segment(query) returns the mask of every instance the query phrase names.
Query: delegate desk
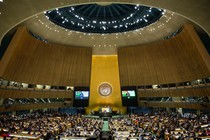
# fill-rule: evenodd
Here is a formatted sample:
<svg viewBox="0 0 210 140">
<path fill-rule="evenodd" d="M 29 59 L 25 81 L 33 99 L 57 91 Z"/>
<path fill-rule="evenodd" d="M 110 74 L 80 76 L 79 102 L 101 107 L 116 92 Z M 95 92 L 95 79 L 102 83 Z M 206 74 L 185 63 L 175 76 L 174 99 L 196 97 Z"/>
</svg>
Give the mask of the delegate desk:
<svg viewBox="0 0 210 140">
<path fill-rule="evenodd" d="M 36 135 L 38 136 L 27 134 L 10 134 L 9 137 L 20 138 L 22 138 L 30 140 L 39 140 L 41 135 Z"/>
<path fill-rule="evenodd" d="M 86 137 L 62 137 L 61 140 L 86 140 L 88 138 Z"/>
</svg>

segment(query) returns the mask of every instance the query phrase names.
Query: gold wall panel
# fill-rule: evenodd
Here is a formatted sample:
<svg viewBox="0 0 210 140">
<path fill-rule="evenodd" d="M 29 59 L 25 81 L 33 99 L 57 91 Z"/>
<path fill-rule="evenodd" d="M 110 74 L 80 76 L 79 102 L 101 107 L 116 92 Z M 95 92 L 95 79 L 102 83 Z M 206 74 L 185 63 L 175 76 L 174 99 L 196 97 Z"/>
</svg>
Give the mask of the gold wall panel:
<svg viewBox="0 0 210 140">
<path fill-rule="evenodd" d="M 88 114 L 92 108 L 94 111 L 98 111 L 99 107 L 102 106 L 109 106 L 115 111 L 119 109 L 119 107 L 123 114 L 127 110 L 122 105 L 121 95 L 120 88 L 119 72 L 118 63 L 118 59 L 117 55 L 107 56 L 99 56 L 93 55 L 92 58 L 92 62 L 90 91 L 89 107 L 86 110 Z M 98 87 L 103 83 L 109 83 L 112 87 L 112 92 L 109 96 L 105 97 L 99 94 L 98 89 Z"/>
</svg>

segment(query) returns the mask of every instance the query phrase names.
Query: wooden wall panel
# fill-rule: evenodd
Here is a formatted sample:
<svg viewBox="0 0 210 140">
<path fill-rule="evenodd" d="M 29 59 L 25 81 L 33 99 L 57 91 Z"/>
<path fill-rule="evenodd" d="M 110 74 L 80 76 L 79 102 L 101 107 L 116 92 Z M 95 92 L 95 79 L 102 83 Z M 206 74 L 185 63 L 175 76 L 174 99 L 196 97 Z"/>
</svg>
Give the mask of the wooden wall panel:
<svg viewBox="0 0 210 140">
<path fill-rule="evenodd" d="M 198 36 L 191 36 L 191 32 L 188 30 L 195 30 L 191 25 L 185 25 L 181 33 L 175 37 L 170 39 L 144 45 L 138 45 L 130 47 L 118 48 L 118 56 L 120 76 L 121 86 L 130 86 L 149 85 L 158 84 L 177 83 L 185 81 L 189 81 L 198 79 L 206 77 L 210 75 L 210 72 L 203 58 L 198 50 L 198 44 L 200 48 L 204 48 L 203 51 L 206 51 L 204 47 L 200 41 L 200 44 L 194 42 L 193 39 Z M 186 27 L 190 26 L 189 28 Z"/>
<path fill-rule="evenodd" d="M 187 88 L 179 89 L 163 90 L 144 90 L 144 91 L 142 90 L 138 91 L 138 97 L 194 97 L 209 96 L 210 98 L 210 87 L 206 88 Z"/>
<path fill-rule="evenodd" d="M 36 109 L 51 108 L 61 108 L 68 107 L 72 107 L 72 103 L 64 104 L 62 101 L 62 103 L 60 102 L 58 103 L 48 103 L 32 104 L 27 104 L 21 105 L 21 104 L 13 106 L 8 107 L 2 106 L 0 108 L 0 112 L 7 112 L 21 110 L 25 110 Z"/>
<path fill-rule="evenodd" d="M 19 98 L 71 98 L 73 101 L 73 91 L 49 91 L 33 90 L 23 90 L 7 89 L 0 89 L 0 98 L 12 98 L 16 99 Z"/>
<path fill-rule="evenodd" d="M 8 53 L 4 53 L 4 55 L 0 62 L 0 76 L 1 78 L 10 60 L 13 55 L 14 52 L 16 48 L 16 46 L 15 48 L 16 44 L 22 45 L 22 42 L 23 44 L 25 39 L 23 33 L 24 35 L 24 27 L 21 28 L 17 29 L 17 30 L 14 36 L 13 37 L 13 38 L 10 44 L 10 47 L 7 48 L 7 52 L 10 52 Z"/>
<path fill-rule="evenodd" d="M 208 52 L 207 53 L 205 46 L 204 48 L 203 44 L 200 39 L 198 35 L 194 29 L 193 28 L 192 30 L 193 26 L 185 26 L 185 27 L 191 36 L 190 35 L 191 39 L 191 43 L 192 41 L 194 45 L 195 45 L 204 61 L 210 72 L 210 56 Z"/>
<path fill-rule="evenodd" d="M 150 107 L 158 107 L 173 108 L 185 108 L 192 109 L 205 110 L 209 110 L 210 106 L 209 102 L 208 104 L 196 103 L 192 103 L 176 102 L 159 102 L 155 101 L 151 102 L 145 102 L 139 101 L 138 104 L 139 106 Z"/>
<path fill-rule="evenodd" d="M 25 28 L 20 28 L 21 33 L 17 32 L 10 45 L 9 44 L 9 48 L 14 48 L 14 51 L 7 64 L 7 65 L 1 63 L 0 67 L 6 67 L 1 75 L 4 79 L 17 81 L 20 82 L 34 84 L 52 85 L 75 86 L 90 86 L 90 76 L 92 53 L 92 49 L 90 48 L 75 47 L 58 45 L 43 42 L 32 37 Z M 6 56 L 10 53 L 10 49 L 8 49 L 2 59 L 3 63 L 7 59 Z M 21 41 L 17 41 L 16 37 L 21 38 Z"/>
</svg>

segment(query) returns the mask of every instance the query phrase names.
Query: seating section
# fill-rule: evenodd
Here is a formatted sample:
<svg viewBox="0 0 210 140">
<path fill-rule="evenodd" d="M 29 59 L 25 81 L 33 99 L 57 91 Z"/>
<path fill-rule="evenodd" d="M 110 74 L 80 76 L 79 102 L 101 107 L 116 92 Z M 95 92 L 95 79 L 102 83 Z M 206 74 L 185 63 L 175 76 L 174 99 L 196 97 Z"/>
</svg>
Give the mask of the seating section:
<svg viewBox="0 0 210 140">
<path fill-rule="evenodd" d="M 0 122 L 0 135 L 4 138 L 11 139 L 15 138 L 34 139 L 90 139 L 122 140 L 127 139 L 131 140 L 149 139 L 147 140 L 162 139 L 195 139 L 210 138 L 210 120 L 207 114 L 198 115 L 187 113 L 182 115 L 178 113 L 173 112 L 159 111 L 152 112 L 151 114 L 135 114 L 115 117 L 109 118 L 100 118 L 88 117 L 80 115 L 73 115 L 55 112 L 55 111 L 38 111 L 30 113 L 17 115 L 11 114 L 2 114 Z M 108 122 L 109 127 L 109 131 L 103 131 L 102 129 L 104 122 Z"/>
<path fill-rule="evenodd" d="M 87 118 L 83 117 L 80 115 L 75 115 L 63 114 L 56 112 L 36 112 L 32 113 L 16 115 L 5 115 L 7 114 L 1 115 L 0 128 L 1 132 L 1 136 L 6 137 L 4 136 L 11 137 L 18 137 L 30 139 L 30 137 L 34 138 L 34 139 L 38 138 L 45 139 L 57 139 L 65 137 L 65 138 L 78 137 L 99 137 L 102 128 L 103 122 L 103 120 L 94 118 Z"/>
<path fill-rule="evenodd" d="M 141 91 L 159 90 L 174 90 L 186 88 L 200 88 L 209 87 L 210 85 L 210 77 L 205 77 L 207 78 L 198 79 L 191 81 L 187 81 L 179 83 L 175 83 L 163 84 L 150 85 L 138 86 L 138 90 Z"/>
<path fill-rule="evenodd" d="M 46 85 L 32 84 L 26 83 L 22 83 L 14 81 L 10 81 L 0 78 L 0 88 L 8 89 L 23 90 L 35 90 L 50 91 L 70 91 L 74 89 L 74 87 L 68 86 L 58 86 Z"/>
<path fill-rule="evenodd" d="M 157 111 L 151 114 L 132 115 L 122 118 L 111 119 L 110 122 L 111 135 L 113 136 L 113 139 L 121 140 L 125 139 L 146 139 L 150 140 L 159 139 L 183 139 L 207 138 L 205 139 L 210 138 L 210 124 L 209 126 L 210 121 L 209 116 L 205 115 L 198 116 L 194 114 L 184 114 L 182 117 L 180 114 L 176 113 L 171 113 L 163 111 Z"/>
</svg>

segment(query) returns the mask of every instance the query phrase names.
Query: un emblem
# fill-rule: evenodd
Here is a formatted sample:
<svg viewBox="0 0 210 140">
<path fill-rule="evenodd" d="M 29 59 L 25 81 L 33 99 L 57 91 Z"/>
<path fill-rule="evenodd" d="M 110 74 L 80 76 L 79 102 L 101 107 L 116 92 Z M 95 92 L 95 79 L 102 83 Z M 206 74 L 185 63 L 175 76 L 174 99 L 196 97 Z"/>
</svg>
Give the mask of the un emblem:
<svg viewBox="0 0 210 140">
<path fill-rule="evenodd" d="M 112 88 L 110 84 L 108 83 L 101 83 L 103 84 L 99 85 L 98 91 L 100 95 L 107 97 L 108 96 L 112 93 Z"/>
</svg>

